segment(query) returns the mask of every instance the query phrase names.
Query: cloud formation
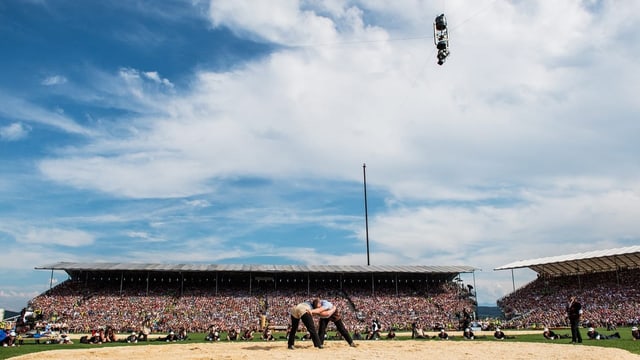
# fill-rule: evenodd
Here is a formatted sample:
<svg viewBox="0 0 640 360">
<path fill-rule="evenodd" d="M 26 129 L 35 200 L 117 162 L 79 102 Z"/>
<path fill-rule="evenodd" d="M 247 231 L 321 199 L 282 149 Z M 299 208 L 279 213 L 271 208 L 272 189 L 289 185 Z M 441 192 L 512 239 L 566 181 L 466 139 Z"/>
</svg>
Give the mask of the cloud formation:
<svg viewBox="0 0 640 360">
<path fill-rule="evenodd" d="M 640 5 L 633 1 L 611 2 L 564 1 L 560 3 L 496 1 L 450 1 L 444 10 L 429 2 L 287 1 L 268 3 L 235 0 L 211 1 L 206 14 L 201 29 L 217 46 L 189 68 L 172 69 L 165 61 L 173 52 L 152 53 L 173 34 L 144 25 L 144 38 L 164 39 L 144 47 L 144 40 L 131 49 L 148 51 L 108 66 L 89 65 L 74 74 L 50 76 L 37 85 L 51 93 L 31 97 L 0 89 L 1 140 L 48 139 L 29 160 L 35 166 L 24 177 L 32 181 L 5 184 L 6 194 L 51 187 L 44 196 L 77 212 L 65 215 L 28 203 L 51 219 L 15 237 L 16 243 L 41 246 L 45 238 L 69 249 L 71 258 L 85 255 L 83 246 L 105 236 L 116 249 L 125 242 L 140 245 L 124 255 L 101 252 L 87 257 L 129 261 L 363 263 L 364 236 L 362 200 L 362 164 L 366 162 L 370 201 L 371 256 L 375 264 L 471 265 L 482 269 L 477 288 L 489 304 L 512 289 L 511 274 L 493 273 L 491 269 L 516 260 L 631 245 L 640 237 L 636 219 L 640 216 L 640 169 L 637 165 L 637 100 Z M 444 66 L 437 66 L 432 35 L 433 18 L 445 10 L 451 29 L 451 55 Z M 62 141 L 42 133 L 41 126 L 65 137 Z M 204 48 L 203 37 L 190 46 Z M 164 21 L 172 12 L 157 10 Z M 536 274 L 525 273 L 522 281 L 533 279 Z M 5 233 L 20 233 L 13 227 Z"/>
</svg>

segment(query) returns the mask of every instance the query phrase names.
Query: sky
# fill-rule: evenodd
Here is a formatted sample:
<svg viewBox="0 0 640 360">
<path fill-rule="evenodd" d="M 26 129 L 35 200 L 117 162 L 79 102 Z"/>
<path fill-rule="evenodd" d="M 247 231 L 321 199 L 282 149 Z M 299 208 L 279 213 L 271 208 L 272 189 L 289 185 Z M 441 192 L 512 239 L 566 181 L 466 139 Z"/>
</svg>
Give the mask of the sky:
<svg viewBox="0 0 640 360">
<path fill-rule="evenodd" d="M 32 298 L 68 278 L 66 273 L 34 269 L 58 261 L 155 263 L 367 265 L 367 236 L 371 265 L 467 265 L 478 270 L 461 278 L 476 287 L 479 305 L 495 305 L 496 300 L 537 277 L 533 270 L 493 271 L 497 267 L 519 260 L 639 245 L 640 233 L 640 101 L 640 1 L 401 0 L 395 1 L 197 0 L 133 1 L 7 0 L 0 2 L 0 269 L 0 308 L 19 311 Z M 444 65 L 438 66 L 433 38 L 433 19 L 442 12 L 447 16 L 451 53 Z"/>
</svg>

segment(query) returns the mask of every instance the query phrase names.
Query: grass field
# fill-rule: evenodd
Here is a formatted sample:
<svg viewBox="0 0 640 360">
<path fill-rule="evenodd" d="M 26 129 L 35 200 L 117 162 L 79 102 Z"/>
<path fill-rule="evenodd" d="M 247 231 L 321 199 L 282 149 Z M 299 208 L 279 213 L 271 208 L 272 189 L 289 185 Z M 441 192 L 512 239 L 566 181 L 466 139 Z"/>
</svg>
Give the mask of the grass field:
<svg viewBox="0 0 640 360">
<path fill-rule="evenodd" d="M 158 341 L 154 337 L 149 341 L 136 344 L 118 343 L 110 343 L 98 345 L 82 344 L 75 338 L 73 344 L 62 345 L 58 344 L 35 344 L 34 339 L 25 339 L 23 346 L 0 348 L 0 359 L 8 359 L 16 356 L 57 349 L 88 349 L 100 347 L 114 347 L 118 346 L 131 347 L 145 345 L 172 346 L 173 343 Z M 574 346 L 591 346 L 617 348 L 628 351 L 633 354 L 640 355 L 640 341 L 632 341 L 630 328 L 621 328 L 617 330 L 621 335 L 621 339 L 599 340 L 584 340 L 582 345 Z M 507 335 L 515 338 L 504 340 L 509 343 L 517 342 L 555 344 L 568 344 L 571 339 L 561 339 L 552 341 L 544 339 L 540 332 L 533 333 L 529 332 L 505 331 Z M 204 343 L 205 333 L 192 333 L 188 340 L 179 342 L 181 344 L 195 344 Z M 484 332 L 485 337 L 476 338 L 473 342 L 499 342 L 492 337 L 492 332 Z M 402 341 L 409 340 L 411 336 L 407 333 L 399 333 L 396 340 L 390 340 L 382 339 L 381 342 Z M 471 341 L 462 339 L 459 332 L 450 332 L 451 337 L 450 341 Z M 284 333 L 275 333 L 276 341 L 280 343 L 285 347 Z M 441 341 L 434 339 L 426 339 L 417 341 L 434 342 Z M 569 331 L 561 330 L 555 333 L 568 335 Z M 597 329 L 601 334 L 610 334 L 604 329 Z M 582 329 L 583 338 L 586 338 L 586 330 Z M 262 343 L 258 336 L 253 342 Z M 227 334 L 223 333 L 221 338 L 225 339 Z M 219 342 L 226 343 L 226 339 Z M 122 339 L 126 335 L 120 335 Z M 237 342 L 247 342 L 239 340 Z M 372 341 L 360 340 L 368 342 Z"/>
</svg>

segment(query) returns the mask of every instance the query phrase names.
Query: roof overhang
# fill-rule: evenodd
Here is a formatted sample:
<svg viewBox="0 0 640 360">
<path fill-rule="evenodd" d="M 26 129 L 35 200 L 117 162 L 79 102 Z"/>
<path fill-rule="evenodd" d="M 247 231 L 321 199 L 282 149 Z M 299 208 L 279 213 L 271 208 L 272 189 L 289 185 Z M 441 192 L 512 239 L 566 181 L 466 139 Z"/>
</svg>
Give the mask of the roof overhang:
<svg viewBox="0 0 640 360">
<path fill-rule="evenodd" d="M 502 270 L 522 268 L 529 268 L 540 274 L 548 276 L 573 275 L 598 272 L 613 271 L 619 269 L 627 269 L 640 268 L 640 246 L 632 246 L 630 247 L 620 248 L 580 253 L 518 261 L 507 264 L 494 269 L 495 270 Z"/>
<path fill-rule="evenodd" d="M 259 265 L 227 264 L 153 264 L 131 263 L 99 263 L 58 262 L 52 264 L 36 267 L 35 270 L 61 270 L 69 272 L 86 271 L 90 272 L 103 271 L 116 271 L 173 272 L 247 272 L 270 273 L 298 273 L 302 272 L 323 273 L 428 273 L 434 274 L 473 273 L 476 269 L 470 266 L 420 266 L 398 265 L 374 265 L 370 266 L 358 265 Z"/>
</svg>

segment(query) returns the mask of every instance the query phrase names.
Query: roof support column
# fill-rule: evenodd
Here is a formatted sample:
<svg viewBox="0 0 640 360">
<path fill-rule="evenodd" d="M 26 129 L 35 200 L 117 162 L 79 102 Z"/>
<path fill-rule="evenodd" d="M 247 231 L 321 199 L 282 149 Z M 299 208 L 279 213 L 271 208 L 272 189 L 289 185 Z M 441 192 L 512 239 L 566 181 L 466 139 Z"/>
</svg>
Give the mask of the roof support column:
<svg viewBox="0 0 640 360">
<path fill-rule="evenodd" d="M 372 284 L 371 283 L 372 289 L 372 296 L 375 296 L 375 288 L 374 279 L 374 275 L 372 272 L 371 276 Z"/>
<path fill-rule="evenodd" d="M 399 297 L 398 284 L 398 274 L 396 271 L 395 278 L 395 283 L 396 293 L 396 297 Z"/>
<path fill-rule="evenodd" d="M 472 272 L 473 279 L 474 295 L 476 303 L 476 309 L 475 313 L 476 317 L 473 318 L 476 319 L 477 319 L 477 308 L 479 303 L 477 291 L 475 276 L 475 268 Z"/>
<path fill-rule="evenodd" d="M 147 298 L 149 294 L 149 284 L 150 280 L 149 276 L 149 272 L 147 272 L 146 281 L 146 294 Z"/>
<path fill-rule="evenodd" d="M 48 289 L 52 289 L 53 277 L 54 270 L 52 267 L 51 271 L 50 284 L 50 288 Z"/>
<path fill-rule="evenodd" d="M 119 295 L 122 296 L 123 289 L 123 285 L 124 273 L 122 272 L 121 271 L 120 287 Z"/>
<path fill-rule="evenodd" d="M 515 285 L 514 274 L 514 270 L 512 267 L 511 272 L 512 278 L 512 282 L 513 292 L 515 292 Z"/>
</svg>

